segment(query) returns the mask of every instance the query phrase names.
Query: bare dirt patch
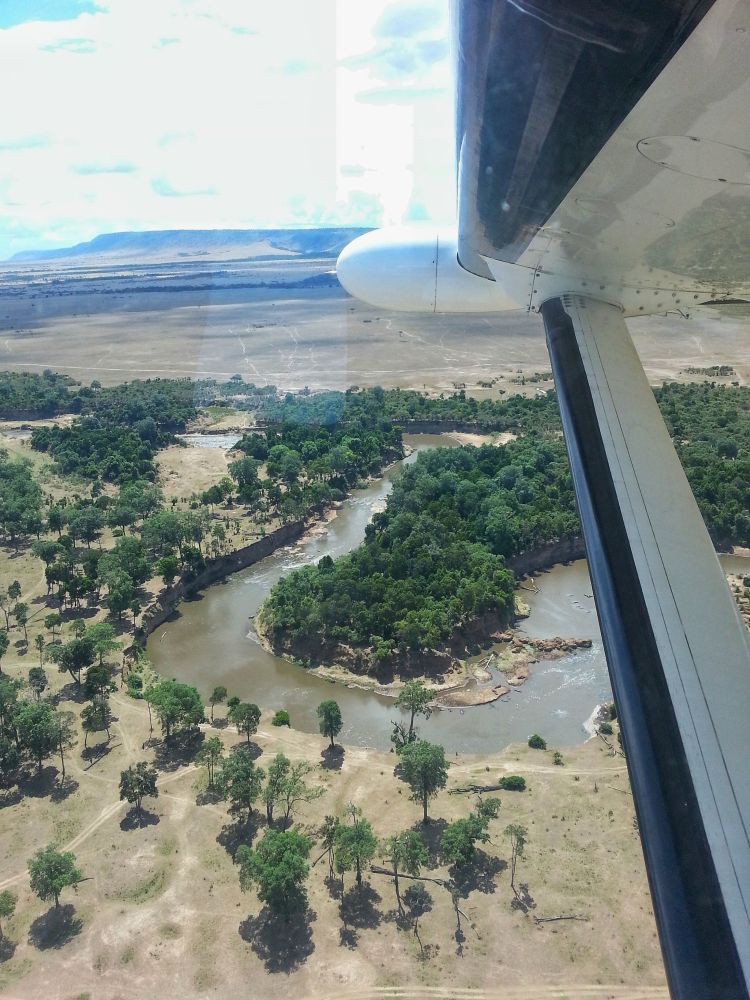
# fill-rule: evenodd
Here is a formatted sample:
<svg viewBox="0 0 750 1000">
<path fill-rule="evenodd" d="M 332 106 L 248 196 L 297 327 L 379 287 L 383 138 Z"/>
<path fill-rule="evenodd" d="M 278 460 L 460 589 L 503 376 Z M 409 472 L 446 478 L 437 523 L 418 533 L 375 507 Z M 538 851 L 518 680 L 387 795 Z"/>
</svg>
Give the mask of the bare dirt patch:
<svg viewBox="0 0 750 1000">
<path fill-rule="evenodd" d="M 186 498 L 195 493 L 201 493 L 227 475 L 230 459 L 225 449 L 175 445 L 158 451 L 155 462 L 159 471 L 159 482 L 168 501 L 171 497 Z"/>
</svg>

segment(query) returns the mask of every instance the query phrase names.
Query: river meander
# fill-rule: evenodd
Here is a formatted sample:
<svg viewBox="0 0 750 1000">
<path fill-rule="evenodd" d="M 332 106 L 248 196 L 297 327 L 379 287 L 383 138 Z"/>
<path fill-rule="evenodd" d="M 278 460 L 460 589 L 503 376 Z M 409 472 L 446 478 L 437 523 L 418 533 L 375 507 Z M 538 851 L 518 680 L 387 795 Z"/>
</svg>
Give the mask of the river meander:
<svg viewBox="0 0 750 1000">
<path fill-rule="evenodd" d="M 344 743 L 388 749 L 392 721 L 399 717 L 392 700 L 369 691 L 331 683 L 263 649 L 255 636 L 251 619 L 279 577 L 300 566 L 316 562 L 326 554 L 336 558 L 360 544 L 371 515 L 381 508 L 402 465 L 415 461 L 420 450 L 457 444 L 449 435 L 406 435 L 405 440 L 414 450 L 408 458 L 387 470 L 382 479 L 354 493 L 338 510 L 334 519 L 294 545 L 290 545 L 181 604 L 174 618 L 158 628 L 148 640 L 147 652 L 161 675 L 196 685 L 205 697 L 220 682 L 232 693 L 268 709 L 287 708 L 295 728 L 317 733 L 316 705 L 325 698 L 334 697 L 340 704 L 345 724 L 339 738 Z M 520 625 L 524 634 L 541 639 L 557 635 L 593 639 L 592 647 L 561 659 L 536 663 L 527 682 L 497 702 L 465 709 L 442 709 L 420 724 L 421 735 L 444 745 L 449 752 L 479 753 L 496 751 L 537 731 L 556 747 L 581 743 L 590 733 L 586 725 L 597 705 L 611 697 L 608 678 L 586 564 L 583 560 L 539 574 L 534 581 L 539 593 L 522 592 L 532 612 Z M 748 566 L 748 559 L 725 556 L 729 570 Z M 493 670 L 496 683 L 503 676 Z"/>
</svg>

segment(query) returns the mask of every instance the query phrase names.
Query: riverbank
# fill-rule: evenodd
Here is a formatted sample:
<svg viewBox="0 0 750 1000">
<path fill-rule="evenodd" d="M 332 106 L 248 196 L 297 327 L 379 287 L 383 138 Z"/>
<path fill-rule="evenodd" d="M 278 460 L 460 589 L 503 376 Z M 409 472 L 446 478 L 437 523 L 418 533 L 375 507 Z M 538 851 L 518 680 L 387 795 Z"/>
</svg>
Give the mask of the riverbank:
<svg viewBox="0 0 750 1000">
<path fill-rule="evenodd" d="M 523 638 L 497 616 L 486 616 L 466 624 L 452 640 L 441 647 L 418 651 L 408 651 L 379 664 L 373 662 L 371 648 L 357 648 L 341 643 L 319 644 L 315 640 L 292 647 L 287 644 L 274 644 L 268 634 L 261 610 L 253 622 L 258 641 L 267 652 L 284 658 L 320 678 L 352 688 L 371 691 L 384 697 L 396 698 L 408 680 L 421 680 L 435 693 L 433 707 L 472 707 L 491 703 L 510 693 L 511 688 L 520 686 L 529 678 L 531 665 L 544 660 L 555 660 L 581 649 L 591 649 L 592 639 L 554 637 L 545 639 Z M 488 644 L 492 647 L 483 664 L 477 661 L 472 649 Z M 516 605 L 514 621 L 525 617 L 523 606 Z"/>
</svg>

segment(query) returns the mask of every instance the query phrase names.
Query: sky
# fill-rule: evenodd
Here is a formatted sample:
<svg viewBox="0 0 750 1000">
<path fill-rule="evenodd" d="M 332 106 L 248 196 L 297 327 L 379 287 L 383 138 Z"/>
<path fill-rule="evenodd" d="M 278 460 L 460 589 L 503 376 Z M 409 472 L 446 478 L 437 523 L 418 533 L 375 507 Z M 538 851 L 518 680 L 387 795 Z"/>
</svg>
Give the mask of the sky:
<svg viewBox="0 0 750 1000">
<path fill-rule="evenodd" d="M 0 124 L 0 260 L 20 250 L 67 246 L 109 231 L 184 228 L 243 228 L 312 225 L 385 225 L 430 218 L 441 224 L 453 219 L 455 203 L 451 68 L 446 0 L 0 0 L 0 91 L 4 95 Z"/>
</svg>

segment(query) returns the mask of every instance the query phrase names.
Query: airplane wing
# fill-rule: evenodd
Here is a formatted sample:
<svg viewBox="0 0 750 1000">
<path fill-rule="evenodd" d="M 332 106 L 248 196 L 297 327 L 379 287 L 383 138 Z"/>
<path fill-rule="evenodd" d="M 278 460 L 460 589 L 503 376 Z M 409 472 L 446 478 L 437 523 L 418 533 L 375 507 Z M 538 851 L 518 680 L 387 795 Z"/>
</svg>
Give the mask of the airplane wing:
<svg viewBox="0 0 750 1000">
<path fill-rule="evenodd" d="M 350 292 L 378 305 L 422 311 L 502 310 L 523 305 L 543 316 L 608 665 L 615 695 L 667 975 L 673 996 L 683 998 L 747 998 L 750 994 L 750 765 L 747 715 L 750 708 L 750 643 L 628 332 L 625 317 L 672 312 L 687 316 L 701 303 L 750 298 L 750 7 L 743 0 L 458 0 L 453 7 L 457 66 L 458 233 L 422 236 L 384 231 L 359 238 L 339 258 L 339 278 Z"/>
</svg>

